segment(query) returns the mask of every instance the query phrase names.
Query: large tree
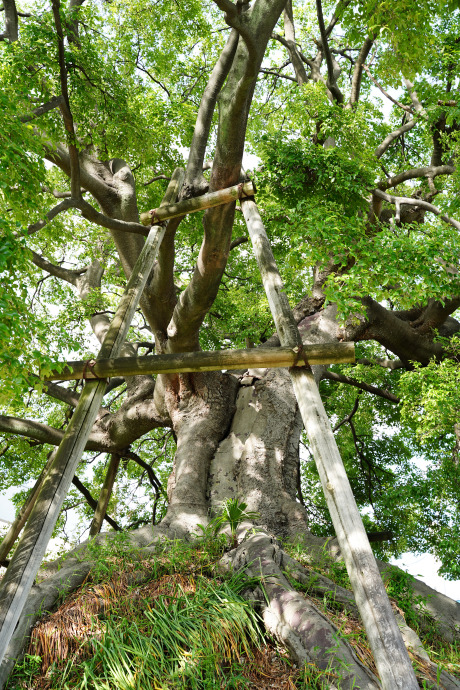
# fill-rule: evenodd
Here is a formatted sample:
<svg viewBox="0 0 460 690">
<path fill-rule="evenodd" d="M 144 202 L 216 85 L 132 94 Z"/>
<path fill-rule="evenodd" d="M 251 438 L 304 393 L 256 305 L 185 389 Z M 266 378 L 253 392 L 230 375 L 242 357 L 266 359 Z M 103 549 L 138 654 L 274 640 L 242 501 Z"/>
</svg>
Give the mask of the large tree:
<svg viewBox="0 0 460 690">
<path fill-rule="evenodd" d="M 138 213 L 158 206 L 175 167 L 186 167 L 180 199 L 230 187 L 244 178 L 243 152 L 255 154 L 257 198 L 304 343 L 355 341 L 357 365 L 314 368 L 367 530 L 393 539 L 375 544 L 380 557 L 406 549 L 435 552 L 447 577 L 460 576 L 458 507 L 460 425 L 458 421 L 459 277 L 458 170 L 456 164 L 460 126 L 458 83 L 460 15 L 453 4 L 448 13 L 442 2 L 402 3 L 342 0 L 311 5 L 283 0 L 192 2 L 111 1 L 97 6 L 78 1 L 18 5 L 5 0 L 1 55 L 0 272 L 2 406 L 2 489 L 36 479 L 78 402 L 80 385 L 42 384 L 30 372 L 47 372 L 54 360 L 89 359 L 97 350 L 145 240 Z M 153 523 L 156 535 L 188 537 L 231 497 L 245 502 L 269 534 L 319 547 L 333 532 L 316 471 L 303 438 L 301 419 L 287 371 L 258 370 L 112 378 L 58 526 L 63 531 L 68 510 L 77 507 L 84 531 L 89 526 L 109 463 L 119 473 L 108 511 L 112 528 L 130 530 Z M 240 209 L 230 202 L 197 215 L 171 219 L 122 354 L 177 353 L 209 348 L 279 346 Z M 459 630 L 456 607 L 432 601 L 447 637 Z M 359 664 L 352 661 L 351 677 L 360 678 Z M 328 637 L 317 658 L 328 657 Z M 423 469 L 410 458 L 423 455 Z"/>
</svg>

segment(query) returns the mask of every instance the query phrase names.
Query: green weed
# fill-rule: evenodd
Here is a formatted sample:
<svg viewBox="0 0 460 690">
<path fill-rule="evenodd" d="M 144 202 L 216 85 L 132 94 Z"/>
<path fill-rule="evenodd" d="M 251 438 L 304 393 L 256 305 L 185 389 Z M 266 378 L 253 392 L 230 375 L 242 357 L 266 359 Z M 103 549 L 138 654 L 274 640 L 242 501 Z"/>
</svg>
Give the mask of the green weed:
<svg viewBox="0 0 460 690">
<path fill-rule="evenodd" d="M 94 657 L 89 661 L 85 662 L 81 690 L 143 690 L 147 687 L 160 688 L 189 688 L 198 690 L 215 687 L 219 689 L 224 678 L 223 669 L 244 654 L 249 655 L 253 646 L 260 647 L 262 640 L 257 616 L 238 593 L 245 581 L 239 576 L 215 586 L 207 581 L 201 581 L 193 595 L 178 588 L 175 596 L 158 598 L 152 605 L 148 604 L 143 617 L 136 620 L 114 619 L 108 620 L 102 640 L 93 639 Z"/>
</svg>

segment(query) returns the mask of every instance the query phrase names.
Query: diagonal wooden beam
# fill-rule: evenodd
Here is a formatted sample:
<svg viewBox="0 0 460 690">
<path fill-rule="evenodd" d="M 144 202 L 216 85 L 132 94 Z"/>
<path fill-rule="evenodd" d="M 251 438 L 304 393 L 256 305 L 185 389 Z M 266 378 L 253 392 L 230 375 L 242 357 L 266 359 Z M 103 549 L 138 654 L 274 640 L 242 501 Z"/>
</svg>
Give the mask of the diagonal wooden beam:
<svg viewBox="0 0 460 690">
<path fill-rule="evenodd" d="M 311 368 L 306 366 L 302 368 L 291 368 L 290 373 L 303 421 L 318 470 L 327 504 L 350 579 L 355 597 L 367 634 L 384 690 L 417 690 L 418 683 L 387 595 L 348 480 L 332 429 L 321 399 Z M 254 200 L 249 199 L 240 201 L 272 314 L 281 344 L 290 347 L 301 347 L 302 340 L 292 313 L 267 235 Z"/>
<path fill-rule="evenodd" d="M 46 381 L 61 380 L 107 378 L 117 376 L 131 376 L 143 374 L 183 373 L 192 372 L 257 368 L 275 368 L 297 366 L 304 366 L 306 358 L 311 365 L 338 363 L 351 363 L 355 361 L 354 343 L 343 342 L 339 343 L 334 342 L 326 344 L 304 345 L 302 355 L 299 356 L 300 348 L 283 347 L 243 349 L 166 354 L 100 360 L 67 362 L 64 367 L 56 368 L 41 378 Z"/>
<path fill-rule="evenodd" d="M 83 453 L 87 440 L 100 407 L 106 386 L 105 380 L 97 380 L 86 383 L 52 464 L 41 488 L 20 541 L 0 585 L 0 687 L 4 686 L 9 670 L 8 657 L 8 647 L 43 558 L 69 488 Z M 125 340 L 134 314 L 155 261 L 166 229 L 164 225 L 155 225 L 151 229 L 131 275 L 117 310 L 104 339 L 98 358 L 105 359 L 118 356 Z M 184 179 L 184 169 L 176 169 L 163 201 L 169 203 L 175 199 Z"/>
</svg>

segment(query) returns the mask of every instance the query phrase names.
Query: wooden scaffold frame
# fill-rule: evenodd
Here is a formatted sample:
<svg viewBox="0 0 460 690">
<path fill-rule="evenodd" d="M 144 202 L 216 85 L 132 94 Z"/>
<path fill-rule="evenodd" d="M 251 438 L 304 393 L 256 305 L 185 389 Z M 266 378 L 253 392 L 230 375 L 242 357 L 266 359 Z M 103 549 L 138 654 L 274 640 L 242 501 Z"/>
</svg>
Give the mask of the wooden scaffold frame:
<svg viewBox="0 0 460 690">
<path fill-rule="evenodd" d="M 362 522 L 310 364 L 354 361 L 354 345 L 349 343 L 333 343 L 322 346 L 304 346 L 292 313 L 261 217 L 254 199 L 255 189 L 250 181 L 230 188 L 177 203 L 176 199 L 184 178 L 184 170 L 176 169 L 160 207 L 153 212 L 141 215 L 141 223 L 151 225 L 146 241 L 96 359 L 91 362 L 70 362 L 44 378 L 48 380 L 59 379 L 86 378 L 86 384 L 58 449 L 54 452 L 15 524 L 20 530 L 29 516 L 21 539 L 0 586 L 0 663 L 6 655 L 9 643 L 34 581 L 101 404 L 108 376 L 129 376 L 141 373 L 191 372 L 256 367 L 288 367 L 304 424 L 319 473 L 324 493 L 361 616 L 367 633 L 383 688 L 415 690 L 418 684 Z M 165 223 L 170 218 L 205 209 L 239 199 L 281 345 L 277 348 L 188 353 L 131 358 L 118 358 L 165 232 Z M 90 534 L 98 534 L 120 458 L 112 454 Z M 9 549 L 16 535 L 10 534 L 8 544 Z M 0 682 L 4 681 L 0 664 Z"/>
</svg>

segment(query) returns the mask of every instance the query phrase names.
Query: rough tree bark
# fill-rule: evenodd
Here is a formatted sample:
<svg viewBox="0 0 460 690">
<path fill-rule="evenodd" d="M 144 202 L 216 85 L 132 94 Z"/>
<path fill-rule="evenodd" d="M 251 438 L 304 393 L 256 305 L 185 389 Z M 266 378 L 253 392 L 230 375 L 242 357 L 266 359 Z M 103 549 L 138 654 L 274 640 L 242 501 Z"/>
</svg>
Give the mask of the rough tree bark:
<svg viewBox="0 0 460 690">
<path fill-rule="evenodd" d="M 116 413 L 101 409 L 86 447 L 121 457 L 129 457 L 129 445 L 154 428 L 172 428 L 178 445 L 168 486 L 169 511 L 160 525 L 131 532 L 132 544 L 150 550 L 159 537 L 188 537 L 230 498 L 239 498 L 260 515 L 260 532 L 252 536 L 244 525 L 239 533 L 240 546 L 229 555 L 222 567 L 246 567 L 249 575 L 262 573 L 267 580 L 268 601 L 262 605 L 265 623 L 287 646 L 296 662 L 313 661 L 321 668 L 347 666 L 342 688 L 379 688 L 377 679 L 364 668 L 346 643 L 332 644 L 336 631 L 315 607 L 296 591 L 284 576 L 288 567 L 299 582 L 308 575 L 282 550 L 277 539 L 301 538 L 311 554 L 312 565 L 321 554 L 326 544 L 309 533 L 306 512 L 298 498 L 300 415 L 287 371 L 256 369 L 227 373 L 173 374 L 129 377 L 127 395 Z M 199 109 L 182 196 L 186 198 L 201 194 L 208 185 L 201 174 L 215 108 L 219 107 L 217 137 L 209 188 L 212 192 L 238 183 L 251 101 L 267 43 L 273 36 L 287 49 L 299 85 L 310 79 L 327 81 L 330 99 L 340 103 L 344 98 L 337 85 L 340 74 L 328 43 L 337 15 L 325 26 L 320 1 L 317 5 L 320 24 L 316 59 L 306 59 L 296 41 L 291 2 L 283 0 L 256 0 L 248 10 L 246 4 L 215 0 L 233 31 L 213 71 Z M 160 354 L 199 350 L 199 331 L 217 293 L 230 251 L 235 203 L 207 210 L 203 220 L 204 236 L 190 285 L 177 297 L 174 286 L 174 237 L 181 218 L 170 222 L 157 261 L 140 304 Z M 304 342 L 316 343 L 346 340 L 374 339 L 398 357 L 402 367 L 415 360 L 426 364 L 432 356 L 443 357 L 443 346 L 431 338 L 434 327 L 446 335 L 459 331 L 460 324 L 450 316 L 459 305 L 455 296 L 443 302 L 429 302 L 406 312 L 392 312 L 370 298 L 365 298 L 366 316 L 342 329 L 334 304 L 324 308 L 324 282 L 335 267 L 317 268 L 313 290 L 293 310 Z M 121 224 L 110 226 L 110 219 L 139 225 L 135 178 L 123 159 L 101 160 L 89 149 L 81 149 L 79 153 L 79 182 L 101 211 L 91 217 L 110 229 L 125 276 L 129 277 L 144 243 L 143 235 L 124 231 Z M 40 610 L 52 608 L 59 595 L 79 585 L 92 567 L 81 545 L 61 570 L 57 564 L 48 568 L 46 580 L 34 586 L 0 672 L 0 688 L 4 683 Z M 460 605 L 418 584 L 446 639 L 460 639 Z M 55 267 L 36 258 L 35 262 L 46 272 L 73 285 L 82 300 L 101 285 L 102 267 L 96 262 L 78 272 Z M 376 218 L 381 212 L 382 198 L 396 205 L 395 198 L 383 192 L 406 180 L 452 174 L 455 168 L 436 159 L 430 168 L 411 170 L 382 182 L 371 210 Z M 0 430 L 56 446 L 63 433 L 42 423 L 0 416 Z M 48 148 L 46 157 L 70 178 L 73 164 L 69 150 L 63 145 Z M 364 64 L 372 43 L 368 38 L 360 51 L 355 73 L 352 105 L 358 100 Z M 6 2 L 9 40 L 17 39 L 17 17 L 12 0 Z M 94 313 L 90 326 L 101 341 L 109 323 L 106 315 Z M 66 388 L 50 386 L 47 392 L 75 407 L 76 399 Z M 386 137 L 376 152 L 377 159 L 401 135 L 401 128 Z M 272 32 L 284 10 L 285 38 Z M 352 595 L 335 587 L 336 595 L 353 607 Z M 332 558 L 341 558 L 333 542 L 326 545 Z M 318 576 L 316 590 L 334 585 Z M 126 342 L 123 355 L 134 356 L 134 346 Z M 442 678 L 446 687 L 458 687 L 455 679 Z M 315 367 L 317 381 L 326 374 L 324 367 Z M 263 346 L 280 345 L 275 334 Z M 416 94 L 411 92 L 415 109 L 420 112 Z M 418 126 L 414 118 L 404 130 Z M 44 222 L 28 230 L 38 233 Z M 422 208 L 436 213 L 430 202 Z M 377 394 L 391 400 L 384 391 L 376 389 Z M 312 74 L 307 76 L 302 64 L 307 64 Z M 325 58 L 327 74 L 320 73 Z M 72 33 L 78 38 L 77 20 Z"/>
</svg>

